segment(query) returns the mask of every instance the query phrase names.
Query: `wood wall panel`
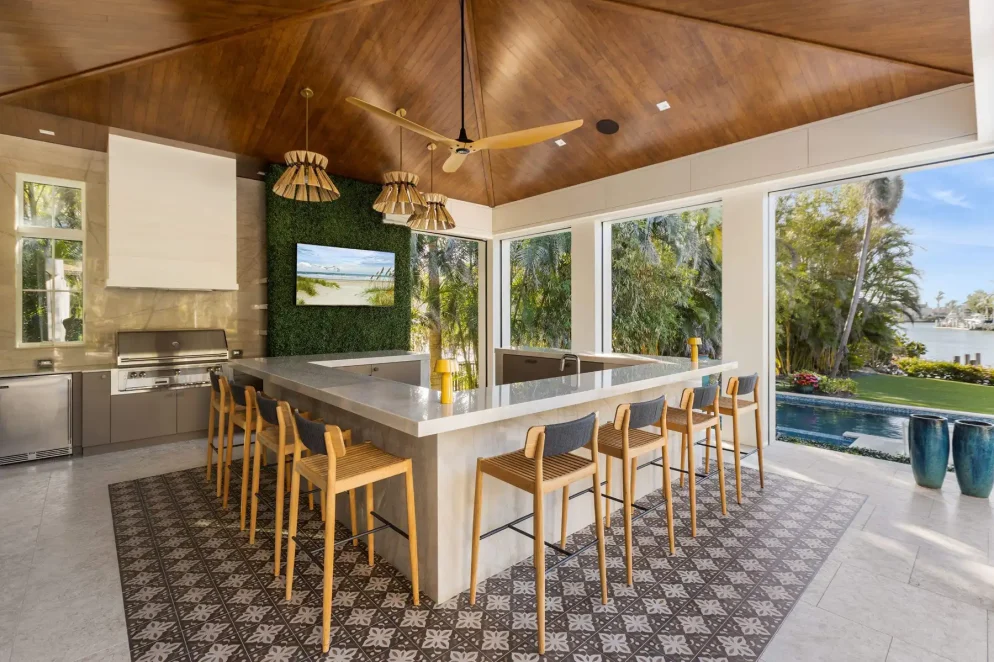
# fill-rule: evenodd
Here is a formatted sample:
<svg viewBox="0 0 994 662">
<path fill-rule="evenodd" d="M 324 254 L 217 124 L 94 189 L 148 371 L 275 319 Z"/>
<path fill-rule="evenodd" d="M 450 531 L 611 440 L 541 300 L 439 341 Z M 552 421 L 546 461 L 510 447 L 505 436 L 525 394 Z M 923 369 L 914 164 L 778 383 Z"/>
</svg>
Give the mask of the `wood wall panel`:
<svg viewBox="0 0 994 662">
<path fill-rule="evenodd" d="M 435 188 L 451 197 L 487 204 L 504 203 L 971 80 L 967 0 L 699 0 L 471 0 L 471 48 L 466 95 L 467 133 L 479 138 L 478 117 L 489 135 L 572 119 L 584 119 L 584 127 L 566 136 L 566 148 L 545 143 L 521 149 L 472 155 L 455 175 L 440 172 L 444 153 L 437 154 Z M 304 143 L 302 86 L 312 86 L 311 148 L 328 156 L 330 172 L 373 182 L 397 165 L 398 131 L 343 101 L 351 94 L 387 108 L 406 107 L 409 119 L 455 138 L 459 128 L 459 13 L 457 0 L 150 0 L 92 0 L 83 11 L 66 0 L 38 0 L 0 18 L 0 29 L 17 37 L 0 43 L 0 91 L 80 71 L 80 79 L 7 97 L 3 101 L 33 110 L 277 161 Z M 85 69 L 173 44 L 259 23 L 265 28 L 96 74 Z M 405 134 L 405 168 L 420 174 L 428 188 L 428 156 L 423 138 Z M 605 137 L 593 127 L 602 117 L 619 121 L 621 132 Z M 660 114 L 654 105 L 665 98 L 673 109 Z M 46 57 L 35 46 L 56 45 Z"/>
</svg>

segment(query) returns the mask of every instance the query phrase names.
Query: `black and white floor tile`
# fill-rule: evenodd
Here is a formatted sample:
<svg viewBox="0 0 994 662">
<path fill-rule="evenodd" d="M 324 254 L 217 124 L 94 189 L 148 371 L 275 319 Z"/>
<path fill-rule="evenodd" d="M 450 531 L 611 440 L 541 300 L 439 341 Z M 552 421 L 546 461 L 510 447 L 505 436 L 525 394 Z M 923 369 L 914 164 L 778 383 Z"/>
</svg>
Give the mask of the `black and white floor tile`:
<svg viewBox="0 0 994 662">
<path fill-rule="evenodd" d="M 468 605 L 468 593 L 438 605 L 423 597 L 420 608 L 412 606 L 409 581 L 384 561 L 368 567 L 364 546 L 339 548 L 336 559 L 331 650 L 325 656 L 320 652 L 321 568 L 299 553 L 293 601 L 286 602 L 284 576 L 273 576 L 272 513 L 260 507 L 258 541 L 252 546 L 239 526 L 240 468 L 233 471 L 231 508 L 224 511 L 200 468 L 111 485 L 110 489 L 132 661 L 277 662 L 324 660 L 331 662 L 472 662 L 505 661 L 646 662 L 754 662 L 760 655 L 861 506 L 866 497 L 768 473 L 765 490 L 759 490 L 757 473 L 743 468 L 743 505 L 734 503 L 734 482 L 728 481 L 729 515 L 722 517 L 714 480 L 698 483 L 698 536 L 690 537 L 687 492 L 674 486 L 677 554 L 670 557 L 663 507 L 634 525 L 634 587 L 625 584 L 623 520 L 616 511 L 606 538 L 610 602 L 602 606 L 595 546 L 547 574 L 546 655 L 536 655 L 535 572 L 527 560 L 481 583 L 476 606 Z M 321 536 L 319 513 L 301 507 L 301 536 Z M 570 536 L 568 547 L 576 548 L 593 539 L 593 527 Z M 639 502 L 648 506 L 658 494 Z"/>
</svg>

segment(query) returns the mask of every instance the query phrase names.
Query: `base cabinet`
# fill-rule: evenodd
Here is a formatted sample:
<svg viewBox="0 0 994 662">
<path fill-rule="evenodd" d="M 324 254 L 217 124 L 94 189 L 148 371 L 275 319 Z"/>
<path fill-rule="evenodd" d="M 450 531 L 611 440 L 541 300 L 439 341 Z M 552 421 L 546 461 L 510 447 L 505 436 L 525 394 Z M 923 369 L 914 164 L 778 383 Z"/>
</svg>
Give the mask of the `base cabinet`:
<svg viewBox="0 0 994 662">
<path fill-rule="evenodd" d="M 177 391 L 167 390 L 138 393 L 122 394 L 112 396 L 111 409 L 111 442 L 116 443 L 172 435 L 177 433 Z"/>
<path fill-rule="evenodd" d="M 82 373 L 81 413 L 82 425 L 81 431 L 83 447 L 91 447 L 111 443 L 111 380 L 109 371 Z"/>
<path fill-rule="evenodd" d="M 210 407 L 210 386 L 200 387 L 176 390 L 176 431 L 181 434 L 203 430 L 207 430 Z"/>
<path fill-rule="evenodd" d="M 397 362 L 372 365 L 371 376 L 383 379 L 417 386 L 421 385 L 421 361 L 408 361 L 406 362 Z"/>
</svg>

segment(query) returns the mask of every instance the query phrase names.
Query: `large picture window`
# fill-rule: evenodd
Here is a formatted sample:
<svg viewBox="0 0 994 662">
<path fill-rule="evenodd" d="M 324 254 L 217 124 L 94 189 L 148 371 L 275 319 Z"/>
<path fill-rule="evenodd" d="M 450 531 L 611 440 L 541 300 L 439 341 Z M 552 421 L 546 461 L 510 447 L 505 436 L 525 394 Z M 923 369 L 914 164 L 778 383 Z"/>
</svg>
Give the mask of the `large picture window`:
<svg viewBox="0 0 994 662">
<path fill-rule="evenodd" d="M 688 351 L 687 339 L 694 336 L 702 339 L 701 353 L 714 357 L 721 356 L 721 329 L 722 299 L 721 266 L 722 261 L 721 208 L 718 205 L 619 222 L 610 225 L 611 289 L 611 342 L 613 351 L 639 354 L 684 356 Z"/>
<path fill-rule="evenodd" d="M 429 353 L 432 367 L 439 358 L 453 358 L 458 362 L 459 371 L 455 378 L 455 387 L 459 390 L 477 388 L 479 380 L 479 281 L 480 241 L 421 233 L 412 233 L 412 262 L 413 280 L 411 344 L 413 351 Z M 434 388 L 440 388 L 440 377 L 432 369 L 432 383 Z"/>
<path fill-rule="evenodd" d="M 83 343 L 84 251 L 85 229 L 85 183 L 18 174 L 16 182 L 17 189 L 15 226 L 17 238 L 17 281 L 18 345 L 24 346 Z"/>
<path fill-rule="evenodd" d="M 567 349 L 571 348 L 571 233 L 567 231 L 506 241 L 505 246 L 510 250 L 510 345 L 515 346 L 543 347 Z"/>
</svg>

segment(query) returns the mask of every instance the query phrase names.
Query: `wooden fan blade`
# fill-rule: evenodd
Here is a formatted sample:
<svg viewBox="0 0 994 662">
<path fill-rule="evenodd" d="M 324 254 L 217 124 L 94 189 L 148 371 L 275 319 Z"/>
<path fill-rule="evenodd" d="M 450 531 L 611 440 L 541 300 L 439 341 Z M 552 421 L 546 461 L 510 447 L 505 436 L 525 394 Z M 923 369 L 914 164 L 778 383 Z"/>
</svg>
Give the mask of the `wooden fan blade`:
<svg viewBox="0 0 994 662">
<path fill-rule="evenodd" d="M 579 128 L 583 123 L 583 119 L 565 122 L 482 138 L 472 143 L 471 148 L 475 150 L 490 149 L 506 149 L 526 146 L 552 139 Z"/>
<path fill-rule="evenodd" d="M 461 154 L 453 151 L 444 163 L 442 168 L 445 173 L 450 173 L 456 172 L 466 159 L 469 154 Z"/>
<path fill-rule="evenodd" d="M 399 125 L 408 130 L 426 137 L 435 142 L 451 147 L 458 145 L 457 141 L 450 139 L 427 128 L 421 126 L 396 114 L 354 97 L 347 97 L 346 101 L 370 113 Z"/>
</svg>

